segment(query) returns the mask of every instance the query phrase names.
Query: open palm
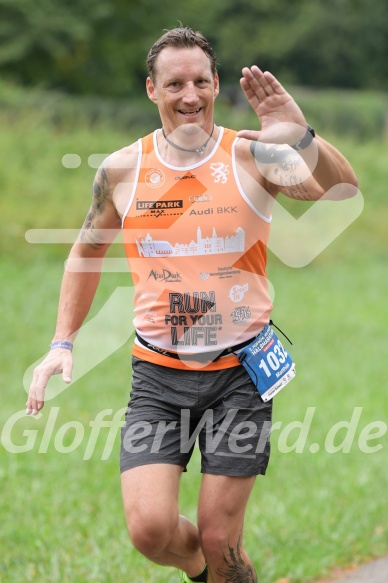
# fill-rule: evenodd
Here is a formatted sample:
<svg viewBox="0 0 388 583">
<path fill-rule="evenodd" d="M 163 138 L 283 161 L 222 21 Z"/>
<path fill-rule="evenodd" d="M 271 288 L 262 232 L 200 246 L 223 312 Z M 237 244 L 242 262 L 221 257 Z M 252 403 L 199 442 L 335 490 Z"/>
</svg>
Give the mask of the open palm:
<svg viewBox="0 0 388 583">
<path fill-rule="evenodd" d="M 269 71 L 263 73 L 256 65 L 249 68 L 245 67 L 242 71 L 243 76 L 240 81 L 241 87 L 249 103 L 259 118 L 261 125 L 261 131 L 243 130 L 237 133 L 239 137 L 270 143 L 296 143 L 303 135 L 306 130 L 307 122 L 301 110 L 292 97 Z"/>
</svg>

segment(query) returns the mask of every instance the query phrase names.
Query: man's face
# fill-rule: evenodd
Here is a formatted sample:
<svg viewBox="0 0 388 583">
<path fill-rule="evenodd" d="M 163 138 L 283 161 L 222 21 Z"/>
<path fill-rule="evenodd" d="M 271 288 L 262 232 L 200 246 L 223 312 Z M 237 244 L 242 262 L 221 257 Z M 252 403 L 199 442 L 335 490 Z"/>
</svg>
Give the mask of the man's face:
<svg viewBox="0 0 388 583">
<path fill-rule="evenodd" d="M 154 82 L 148 77 L 146 85 L 148 97 L 158 106 L 163 126 L 167 133 L 174 131 L 178 126 L 193 124 L 200 127 L 210 133 L 213 123 L 213 113 L 214 101 L 218 94 L 219 88 L 218 76 L 213 77 L 210 61 L 206 54 L 199 47 L 189 48 L 175 48 L 169 47 L 162 50 L 156 61 L 156 70 Z"/>
</svg>

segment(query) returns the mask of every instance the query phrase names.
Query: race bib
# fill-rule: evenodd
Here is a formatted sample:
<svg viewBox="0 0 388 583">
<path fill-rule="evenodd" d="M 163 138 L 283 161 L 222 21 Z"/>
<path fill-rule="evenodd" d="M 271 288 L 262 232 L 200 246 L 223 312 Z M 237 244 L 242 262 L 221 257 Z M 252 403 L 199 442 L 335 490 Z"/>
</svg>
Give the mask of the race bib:
<svg viewBox="0 0 388 583">
<path fill-rule="evenodd" d="M 296 373 L 294 364 L 291 356 L 284 348 L 274 331 L 268 323 L 259 335 L 250 344 L 240 351 L 237 357 L 248 373 L 260 394 L 264 402 L 268 401 L 290 382 L 294 377 Z"/>
</svg>

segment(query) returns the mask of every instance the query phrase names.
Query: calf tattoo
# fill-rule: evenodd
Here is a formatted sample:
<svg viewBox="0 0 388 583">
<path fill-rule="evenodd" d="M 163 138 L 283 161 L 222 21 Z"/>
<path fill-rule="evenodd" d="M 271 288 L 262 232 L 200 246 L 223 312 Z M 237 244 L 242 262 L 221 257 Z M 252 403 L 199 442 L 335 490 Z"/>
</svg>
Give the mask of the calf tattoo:
<svg viewBox="0 0 388 583">
<path fill-rule="evenodd" d="M 242 553 L 241 535 L 238 539 L 236 549 L 228 544 L 228 552 L 226 555 L 222 553 L 223 566 L 217 570 L 217 575 L 218 575 L 224 578 L 225 583 L 257 583 L 257 575 L 254 568 L 251 563 L 246 563 L 243 558 Z"/>
</svg>

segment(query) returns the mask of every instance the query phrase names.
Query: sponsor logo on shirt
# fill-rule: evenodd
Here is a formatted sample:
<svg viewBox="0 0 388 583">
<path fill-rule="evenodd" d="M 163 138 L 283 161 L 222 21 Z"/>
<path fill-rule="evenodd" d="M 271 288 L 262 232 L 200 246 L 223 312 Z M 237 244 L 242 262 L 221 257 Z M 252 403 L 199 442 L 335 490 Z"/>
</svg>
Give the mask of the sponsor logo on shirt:
<svg viewBox="0 0 388 583">
<path fill-rule="evenodd" d="M 182 281 L 180 273 L 178 272 L 173 273 L 166 269 L 159 271 L 152 269 L 149 274 L 147 281 L 152 277 L 153 277 L 155 281 L 170 282 L 168 283 L 176 282 L 180 282 Z"/>
<path fill-rule="evenodd" d="M 234 311 L 230 314 L 234 323 L 241 323 L 245 322 L 249 319 L 251 315 L 251 310 L 250 312 L 249 306 L 238 306 L 240 307 L 236 307 Z"/>
<path fill-rule="evenodd" d="M 183 214 L 183 211 L 176 211 L 183 208 L 183 200 L 168 200 L 148 201 L 136 200 L 136 210 L 140 211 L 144 211 L 144 213 L 135 216 L 139 216 L 157 218 L 161 216 L 167 216 L 172 215 Z"/>
<path fill-rule="evenodd" d="M 165 176 L 163 172 L 159 169 L 153 168 L 146 173 L 145 178 L 145 183 L 152 188 L 156 188 L 161 186 L 164 184 L 165 180 Z"/>
<path fill-rule="evenodd" d="M 234 276 L 234 275 L 238 275 L 240 274 L 240 270 L 232 268 L 233 267 L 227 266 L 225 267 L 218 267 L 218 268 L 217 272 L 200 272 L 200 277 L 202 280 L 206 280 L 210 277 L 217 277 L 220 279 L 230 278 Z"/>
<path fill-rule="evenodd" d="M 142 210 L 159 209 L 168 210 L 172 209 L 183 208 L 183 200 L 160 200 L 156 201 L 138 200 L 136 203 L 136 210 Z"/>
<path fill-rule="evenodd" d="M 239 212 L 237 211 L 238 205 L 235 206 L 229 206 L 209 207 L 205 209 L 198 210 L 192 209 L 189 214 L 189 215 L 193 215 L 216 214 L 231 214 Z"/>
<path fill-rule="evenodd" d="M 190 201 L 188 202 L 195 203 L 209 202 L 212 200 L 212 196 L 210 194 L 204 193 L 206 194 L 195 195 L 191 195 L 188 200 Z"/>
<path fill-rule="evenodd" d="M 238 302 L 242 300 L 245 294 L 248 290 L 248 283 L 242 286 L 238 285 L 234 285 L 230 290 L 229 293 L 229 297 L 232 301 L 237 303 Z"/>
<path fill-rule="evenodd" d="M 196 175 L 190 174 L 191 175 L 177 176 L 176 175 L 175 180 L 180 181 L 178 180 L 183 180 L 196 178 Z"/>
</svg>

